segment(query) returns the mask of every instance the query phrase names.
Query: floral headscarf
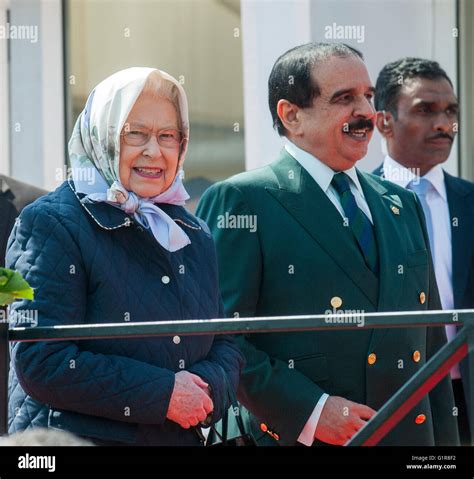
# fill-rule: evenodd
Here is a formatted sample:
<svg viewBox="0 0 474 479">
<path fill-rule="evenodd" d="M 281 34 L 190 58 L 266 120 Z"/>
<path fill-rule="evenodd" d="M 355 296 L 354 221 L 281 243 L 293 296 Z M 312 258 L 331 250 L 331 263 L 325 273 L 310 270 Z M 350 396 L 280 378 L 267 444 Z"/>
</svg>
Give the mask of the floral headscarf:
<svg viewBox="0 0 474 479">
<path fill-rule="evenodd" d="M 120 71 L 107 78 L 95 87 L 89 96 L 84 109 L 79 116 L 69 142 L 69 155 L 71 163 L 72 178 L 76 191 L 87 195 L 80 201 L 89 202 L 106 202 L 134 216 L 135 220 L 145 227 L 150 229 L 156 240 L 168 251 L 174 252 L 190 244 L 189 236 L 158 206 L 159 202 L 183 206 L 189 197 L 182 183 L 183 173 L 182 166 L 184 161 L 189 135 L 189 125 L 187 99 L 183 88 L 171 75 L 159 70 L 142 67 L 135 67 Z M 185 139 L 182 146 L 176 177 L 168 189 L 155 197 L 143 198 L 131 191 L 127 191 L 121 183 L 119 175 L 120 147 L 120 133 L 129 114 L 142 91 L 148 77 L 154 71 L 158 72 L 162 79 L 172 82 L 176 86 L 179 93 L 179 113 L 181 120 L 181 127 Z"/>
</svg>

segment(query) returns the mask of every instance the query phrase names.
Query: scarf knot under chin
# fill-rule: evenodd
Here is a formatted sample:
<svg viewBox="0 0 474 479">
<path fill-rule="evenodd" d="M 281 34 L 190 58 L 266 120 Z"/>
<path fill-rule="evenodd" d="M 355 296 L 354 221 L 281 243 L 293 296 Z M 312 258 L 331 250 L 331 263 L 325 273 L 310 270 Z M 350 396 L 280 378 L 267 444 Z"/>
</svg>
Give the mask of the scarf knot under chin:
<svg viewBox="0 0 474 479">
<path fill-rule="evenodd" d="M 115 181 L 112 185 L 107 191 L 107 201 L 114 203 L 118 203 L 123 210 L 128 214 L 133 215 L 140 207 L 140 201 L 141 201 L 135 193 L 127 191 L 119 182 Z"/>
</svg>

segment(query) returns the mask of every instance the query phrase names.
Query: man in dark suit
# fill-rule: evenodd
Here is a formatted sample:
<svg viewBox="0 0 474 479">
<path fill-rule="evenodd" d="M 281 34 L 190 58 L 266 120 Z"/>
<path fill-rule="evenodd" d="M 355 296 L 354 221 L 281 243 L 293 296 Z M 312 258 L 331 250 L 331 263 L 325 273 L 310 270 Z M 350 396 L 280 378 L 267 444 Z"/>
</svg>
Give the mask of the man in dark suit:
<svg viewBox="0 0 474 479">
<path fill-rule="evenodd" d="M 374 125 L 375 111 L 372 105 L 373 88 L 360 52 L 346 45 L 313 43 L 297 47 L 285 53 L 276 62 L 269 77 L 269 104 L 275 127 L 287 143 L 276 161 L 260 169 L 243 173 L 212 186 L 202 197 L 196 213 L 209 224 L 216 241 L 219 259 L 221 290 L 227 315 L 237 317 L 357 312 L 357 330 L 243 335 L 239 340 L 247 361 L 241 380 L 239 399 L 249 411 L 252 430 L 261 445 L 327 444 L 342 445 L 361 429 L 382 405 L 446 342 L 444 328 L 384 329 L 364 329 L 363 316 L 365 312 L 440 309 L 439 297 L 429 253 L 429 246 L 420 203 L 413 193 L 355 168 L 356 162 L 365 156 Z M 425 445 L 456 444 L 458 440 L 456 421 L 452 414 L 453 396 L 449 378 L 444 378 L 380 443 L 387 445 Z"/>
<path fill-rule="evenodd" d="M 15 220 L 18 216 L 23 208 L 48 192 L 16 180 L 10 177 L 0 175 L 0 267 L 5 267 L 5 257 L 8 238 L 13 227 Z"/>
<path fill-rule="evenodd" d="M 382 165 L 374 172 L 393 182 L 418 194 L 426 217 L 436 277 L 443 309 L 463 309 L 474 308 L 474 183 L 447 174 L 441 166 L 449 156 L 458 125 L 458 103 L 451 81 L 445 71 L 434 61 L 418 58 L 404 58 L 388 64 L 382 69 L 376 83 L 375 106 L 378 111 L 377 127 L 385 139 L 388 152 Z M 461 442 L 467 445 L 470 441 L 466 402 L 469 373 L 467 360 L 451 370 Z M 456 325 L 448 325 L 447 330 L 448 340 L 456 334 Z"/>
</svg>

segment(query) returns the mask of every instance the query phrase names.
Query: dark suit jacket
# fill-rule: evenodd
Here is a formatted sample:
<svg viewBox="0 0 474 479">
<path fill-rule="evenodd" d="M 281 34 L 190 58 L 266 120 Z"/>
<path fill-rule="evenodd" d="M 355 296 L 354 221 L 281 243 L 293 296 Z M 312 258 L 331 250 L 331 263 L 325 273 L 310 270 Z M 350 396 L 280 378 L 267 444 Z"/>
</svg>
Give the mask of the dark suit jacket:
<svg viewBox="0 0 474 479">
<path fill-rule="evenodd" d="M 34 201 L 39 197 L 44 195 L 48 192 L 46 191 L 21 182 L 6 176 L 0 174 L 0 267 L 4 267 L 5 263 L 5 256 L 8 238 L 13 227 L 15 220 L 18 216 L 23 208 Z"/>
<path fill-rule="evenodd" d="M 474 309 L 474 190 L 474 183 L 451 175 L 444 171 L 449 211 L 451 220 L 452 248 L 452 283 L 455 309 Z M 468 407 L 470 410 L 470 402 L 468 401 L 469 379 L 470 375 L 468 361 L 464 360 L 460 365 L 461 374 Z M 383 176 L 383 165 L 380 165 L 373 173 L 379 176 Z"/>
<path fill-rule="evenodd" d="M 220 284 L 226 312 L 230 316 L 263 316 L 321 314 L 332 309 L 331 300 L 338 296 L 343 302 L 339 310 L 365 312 L 440 309 L 440 303 L 428 248 L 428 240 L 421 206 L 415 194 L 369 174 L 359 173 L 360 182 L 373 217 L 380 261 L 380 278 L 376 277 L 366 265 L 349 229 L 345 227 L 338 211 L 313 179 L 292 156 L 283 151 L 278 160 L 260 169 L 243 173 L 212 186 L 201 199 L 196 213 L 207 221 L 216 241 L 220 266 Z M 247 361 L 241 379 L 238 398 L 251 413 L 252 428 L 262 444 L 295 445 L 304 426 L 322 394 L 337 395 L 379 409 L 446 341 L 444 328 L 361 329 L 292 333 L 250 334 L 239 339 Z M 451 383 L 446 377 L 380 443 L 387 445 L 433 445 L 458 443 L 457 424 L 452 414 L 453 398 Z M 256 231 L 232 226 L 231 216 L 235 219 L 253 217 L 257 220 Z M 427 419 L 421 424 L 416 424 L 415 418 L 422 413 Z"/>
</svg>

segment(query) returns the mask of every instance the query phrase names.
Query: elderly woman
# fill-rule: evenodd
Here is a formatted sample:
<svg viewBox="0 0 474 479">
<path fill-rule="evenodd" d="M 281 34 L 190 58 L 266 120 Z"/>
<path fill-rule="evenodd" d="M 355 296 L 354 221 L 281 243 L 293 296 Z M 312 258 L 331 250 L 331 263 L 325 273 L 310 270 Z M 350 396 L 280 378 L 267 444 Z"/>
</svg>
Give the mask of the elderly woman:
<svg viewBox="0 0 474 479">
<path fill-rule="evenodd" d="M 35 290 L 35 300 L 14 303 L 13 325 L 26 311 L 37 311 L 39 326 L 201 319 L 222 317 L 214 245 L 206 224 L 186 211 L 183 206 L 188 196 L 182 184 L 182 169 L 189 137 L 187 101 L 183 88 L 175 79 L 162 71 L 146 68 L 130 68 L 110 76 L 93 90 L 77 122 L 69 144 L 72 177 L 55 191 L 38 200 L 23 211 L 10 237 L 7 264 L 22 273 Z M 228 405 L 228 387 L 237 388 L 243 357 L 230 336 L 188 336 L 170 337 L 19 343 L 12 346 L 9 412 L 9 432 L 35 427 L 47 427 L 69 431 L 103 445 L 200 445 L 200 439 L 194 427 L 205 420 L 218 421 Z"/>
</svg>

